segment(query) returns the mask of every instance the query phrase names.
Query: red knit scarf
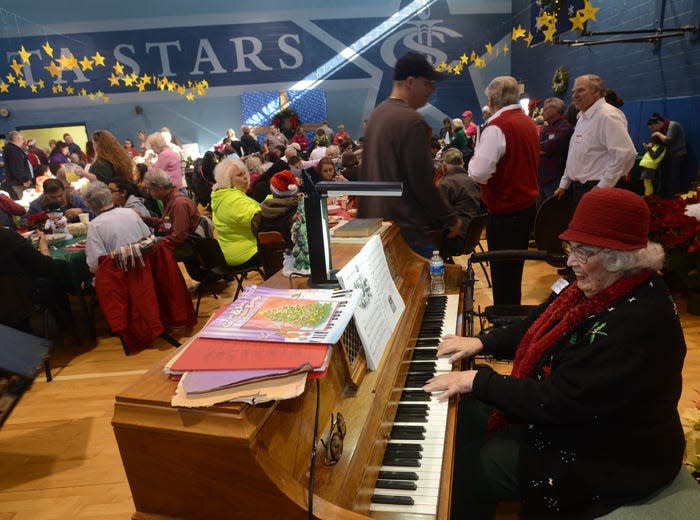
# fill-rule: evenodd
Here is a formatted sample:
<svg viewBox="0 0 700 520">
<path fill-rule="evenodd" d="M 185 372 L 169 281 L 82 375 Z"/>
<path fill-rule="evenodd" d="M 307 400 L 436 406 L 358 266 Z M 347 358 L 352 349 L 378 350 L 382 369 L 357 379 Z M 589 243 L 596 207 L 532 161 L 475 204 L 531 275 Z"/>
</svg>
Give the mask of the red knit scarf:
<svg viewBox="0 0 700 520">
<path fill-rule="evenodd" d="M 511 376 L 518 378 L 534 377 L 536 365 L 549 348 L 566 333 L 572 330 L 586 319 L 601 312 L 630 292 L 649 278 L 651 271 L 646 270 L 635 275 L 621 278 L 607 288 L 590 298 L 586 298 L 575 282 L 550 304 L 530 327 L 520 342 L 515 355 Z M 513 423 L 500 410 L 495 409 L 488 422 L 488 431 L 494 433 Z"/>
</svg>

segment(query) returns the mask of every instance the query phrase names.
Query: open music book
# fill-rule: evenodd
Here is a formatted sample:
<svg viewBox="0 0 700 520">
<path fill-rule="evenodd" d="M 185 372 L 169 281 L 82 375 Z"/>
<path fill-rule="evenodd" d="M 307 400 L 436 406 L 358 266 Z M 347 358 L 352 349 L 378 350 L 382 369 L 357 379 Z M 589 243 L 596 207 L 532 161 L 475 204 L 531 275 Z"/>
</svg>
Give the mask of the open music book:
<svg viewBox="0 0 700 520">
<path fill-rule="evenodd" d="M 360 291 L 342 290 L 337 291 L 320 289 L 292 290 L 279 289 L 250 285 L 245 290 L 240 297 L 200 331 L 199 336 L 203 338 L 228 339 L 240 339 L 254 341 L 333 344 L 337 342 L 345 329 L 360 301 Z"/>
</svg>

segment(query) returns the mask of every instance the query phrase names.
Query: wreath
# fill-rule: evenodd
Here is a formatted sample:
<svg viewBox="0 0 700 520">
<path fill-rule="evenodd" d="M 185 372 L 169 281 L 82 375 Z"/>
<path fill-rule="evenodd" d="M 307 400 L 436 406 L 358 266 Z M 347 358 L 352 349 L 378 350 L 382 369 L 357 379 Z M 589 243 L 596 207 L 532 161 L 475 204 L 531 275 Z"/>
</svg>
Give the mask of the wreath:
<svg viewBox="0 0 700 520">
<path fill-rule="evenodd" d="M 286 108 L 275 115 L 272 119 L 271 124 L 279 129 L 288 139 L 292 137 L 297 129 L 301 124 L 300 118 L 296 112 L 290 108 Z"/>
<path fill-rule="evenodd" d="M 555 93 L 559 94 L 563 94 L 567 91 L 569 78 L 569 73 L 568 69 L 564 66 L 559 66 L 555 71 L 552 82 L 552 88 Z"/>
</svg>

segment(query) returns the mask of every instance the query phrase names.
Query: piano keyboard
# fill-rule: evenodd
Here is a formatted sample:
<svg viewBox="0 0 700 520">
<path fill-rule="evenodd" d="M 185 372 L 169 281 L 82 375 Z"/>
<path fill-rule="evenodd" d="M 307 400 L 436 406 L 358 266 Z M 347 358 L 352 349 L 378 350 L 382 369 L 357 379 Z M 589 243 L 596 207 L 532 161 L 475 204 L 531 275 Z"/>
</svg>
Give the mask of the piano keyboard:
<svg viewBox="0 0 700 520">
<path fill-rule="evenodd" d="M 437 511 L 447 416 L 448 402 L 439 403 L 435 397 L 422 391 L 422 386 L 434 375 L 451 371 L 453 366 L 447 362 L 447 358 L 436 359 L 436 348 L 442 335 L 455 332 L 458 310 L 459 294 L 429 297 L 413 356 L 397 411 L 391 434 L 370 506 L 371 511 L 407 513 L 435 515 Z"/>
</svg>

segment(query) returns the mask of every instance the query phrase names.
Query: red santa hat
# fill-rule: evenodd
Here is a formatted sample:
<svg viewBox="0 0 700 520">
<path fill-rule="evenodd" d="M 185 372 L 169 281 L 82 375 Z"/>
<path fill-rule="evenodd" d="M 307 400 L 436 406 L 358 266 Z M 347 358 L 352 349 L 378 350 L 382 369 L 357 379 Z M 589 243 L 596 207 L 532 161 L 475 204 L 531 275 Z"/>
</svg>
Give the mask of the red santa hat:
<svg viewBox="0 0 700 520">
<path fill-rule="evenodd" d="M 282 197 L 289 197 L 295 195 L 298 191 L 298 187 L 295 175 L 290 170 L 284 170 L 273 175 L 270 182 L 271 191 L 276 195 Z"/>
</svg>

